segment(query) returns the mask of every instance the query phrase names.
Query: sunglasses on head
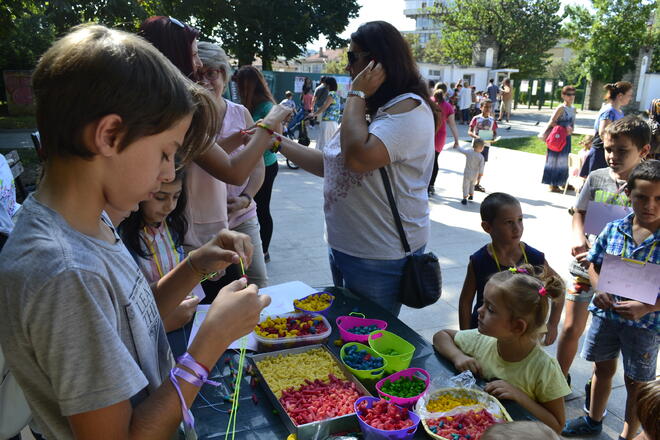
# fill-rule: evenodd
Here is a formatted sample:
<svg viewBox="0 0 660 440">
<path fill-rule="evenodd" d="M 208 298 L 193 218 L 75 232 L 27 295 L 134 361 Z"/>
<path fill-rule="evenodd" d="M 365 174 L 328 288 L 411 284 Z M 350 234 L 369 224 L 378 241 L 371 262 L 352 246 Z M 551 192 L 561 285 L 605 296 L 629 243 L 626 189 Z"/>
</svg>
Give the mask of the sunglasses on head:
<svg viewBox="0 0 660 440">
<path fill-rule="evenodd" d="M 566 93 L 563 95 L 568 96 L 575 96 L 575 93 Z"/>
<path fill-rule="evenodd" d="M 347 54 L 348 64 L 351 65 L 355 63 L 358 59 L 364 56 L 366 56 L 370 54 L 369 52 L 358 52 L 348 51 Z"/>
<path fill-rule="evenodd" d="M 178 26 L 178 27 L 185 28 L 185 26 L 182 22 L 177 19 L 170 16 L 170 17 L 167 18 L 170 20 L 171 24 L 172 23 Z"/>
</svg>

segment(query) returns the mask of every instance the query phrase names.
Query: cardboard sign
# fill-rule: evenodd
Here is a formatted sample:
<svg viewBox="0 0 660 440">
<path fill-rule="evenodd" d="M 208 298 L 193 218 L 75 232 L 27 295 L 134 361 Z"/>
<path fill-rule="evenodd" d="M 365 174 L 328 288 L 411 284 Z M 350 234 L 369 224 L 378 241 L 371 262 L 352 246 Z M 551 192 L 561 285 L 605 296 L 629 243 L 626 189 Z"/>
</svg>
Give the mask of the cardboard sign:
<svg viewBox="0 0 660 440">
<path fill-rule="evenodd" d="M 609 222 L 623 218 L 632 212 L 632 208 L 618 205 L 607 204 L 600 202 L 590 201 L 587 210 L 584 227 L 585 233 L 597 235 L 600 233 Z"/>
<path fill-rule="evenodd" d="M 625 298 L 639 301 L 643 303 L 652 305 L 656 303 L 657 297 L 660 293 L 660 265 L 651 263 L 636 262 L 624 259 L 619 256 L 605 254 L 598 282 L 596 289 Z"/>
</svg>

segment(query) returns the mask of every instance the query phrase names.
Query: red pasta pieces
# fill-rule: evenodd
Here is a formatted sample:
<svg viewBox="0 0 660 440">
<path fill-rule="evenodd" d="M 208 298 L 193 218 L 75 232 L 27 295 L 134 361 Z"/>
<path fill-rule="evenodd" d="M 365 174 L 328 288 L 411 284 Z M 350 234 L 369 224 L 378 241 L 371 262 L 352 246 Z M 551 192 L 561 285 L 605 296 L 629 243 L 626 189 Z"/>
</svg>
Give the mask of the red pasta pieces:
<svg viewBox="0 0 660 440">
<path fill-rule="evenodd" d="M 282 391 L 282 395 L 279 401 L 296 425 L 300 425 L 353 413 L 355 401 L 361 396 L 354 383 L 339 379 L 330 373 L 328 384 L 319 380 L 312 381 L 306 380 L 304 385 L 296 389 L 292 388 Z"/>
<path fill-rule="evenodd" d="M 427 419 L 426 422 L 430 430 L 434 433 L 442 437 L 452 440 L 478 440 L 485 431 L 492 425 L 499 422 L 487 410 L 483 409 L 479 411 L 472 410 L 452 416 L 447 416 L 434 419 Z"/>
<path fill-rule="evenodd" d="M 375 402 L 371 408 L 367 408 L 367 401 L 362 401 L 358 406 L 358 416 L 368 424 L 376 429 L 385 430 L 398 430 L 413 426 L 413 422 L 409 416 L 409 410 L 405 408 L 400 408 L 395 405 L 384 400 L 380 400 Z"/>
</svg>

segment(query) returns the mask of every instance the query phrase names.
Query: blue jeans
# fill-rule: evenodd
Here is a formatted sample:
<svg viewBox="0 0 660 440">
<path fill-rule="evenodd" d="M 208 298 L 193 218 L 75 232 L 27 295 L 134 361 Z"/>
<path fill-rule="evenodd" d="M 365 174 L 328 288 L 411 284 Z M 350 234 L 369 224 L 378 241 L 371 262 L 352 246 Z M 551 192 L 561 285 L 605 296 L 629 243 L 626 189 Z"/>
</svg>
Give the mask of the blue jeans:
<svg viewBox="0 0 660 440">
<path fill-rule="evenodd" d="M 370 300 L 387 310 L 395 316 L 398 316 L 402 305 L 399 301 L 401 281 L 406 258 L 394 260 L 379 260 L 354 257 L 330 248 L 329 257 L 334 286 L 347 288 L 355 294 Z M 420 254 L 424 252 L 425 245 L 413 253 Z"/>
</svg>

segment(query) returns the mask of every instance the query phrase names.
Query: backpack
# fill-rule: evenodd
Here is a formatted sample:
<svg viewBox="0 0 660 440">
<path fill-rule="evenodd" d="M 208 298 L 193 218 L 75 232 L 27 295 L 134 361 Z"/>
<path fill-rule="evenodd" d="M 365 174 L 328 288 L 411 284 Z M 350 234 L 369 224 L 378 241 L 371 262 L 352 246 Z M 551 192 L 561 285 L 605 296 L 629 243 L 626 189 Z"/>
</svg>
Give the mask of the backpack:
<svg viewBox="0 0 660 440">
<path fill-rule="evenodd" d="M 567 131 L 565 127 L 558 125 L 553 127 L 545 141 L 547 147 L 550 151 L 557 152 L 561 152 L 566 145 Z"/>
</svg>

